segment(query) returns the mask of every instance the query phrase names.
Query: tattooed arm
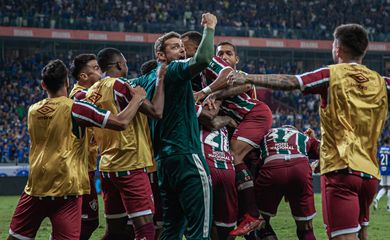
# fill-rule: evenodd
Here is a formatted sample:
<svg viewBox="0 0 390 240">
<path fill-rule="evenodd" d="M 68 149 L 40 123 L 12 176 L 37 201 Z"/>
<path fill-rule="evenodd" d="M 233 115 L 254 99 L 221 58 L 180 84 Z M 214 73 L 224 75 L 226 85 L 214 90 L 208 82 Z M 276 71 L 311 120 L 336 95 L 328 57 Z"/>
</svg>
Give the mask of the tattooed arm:
<svg viewBox="0 0 390 240">
<path fill-rule="evenodd" d="M 246 75 L 242 73 L 236 72 L 232 72 L 228 77 L 228 84 L 236 84 L 240 85 L 249 83 L 253 84 L 257 86 L 279 90 L 291 90 L 300 89 L 301 86 L 297 77 L 293 75 L 270 74 L 266 75 L 260 74 L 259 75 L 255 74 L 250 74 Z"/>
<path fill-rule="evenodd" d="M 211 94 L 203 101 L 202 105 L 204 106 L 208 105 L 210 109 L 214 109 L 216 108 L 215 103 L 216 100 L 222 100 L 226 98 L 232 97 L 248 91 L 252 89 L 252 85 L 250 84 L 246 84 L 242 85 L 236 86 L 231 86 L 225 89 L 219 90 Z"/>
</svg>

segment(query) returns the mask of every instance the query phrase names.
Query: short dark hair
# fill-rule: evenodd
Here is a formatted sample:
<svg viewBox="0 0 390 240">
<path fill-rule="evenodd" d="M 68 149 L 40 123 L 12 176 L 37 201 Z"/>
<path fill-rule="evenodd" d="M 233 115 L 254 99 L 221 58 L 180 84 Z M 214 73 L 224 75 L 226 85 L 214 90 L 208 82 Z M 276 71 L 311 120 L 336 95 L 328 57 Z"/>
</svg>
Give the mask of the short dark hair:
<svg viewBox="0 0 390 240">
<path fill-rule="evenodd" d="M 187 32 L 186 32 L 181 35 L 181 39 L 185 39 L 184 38 L 188 37 L 190 41 L 191 41 L 198 46 L 200 45 L 202 38 L 202 34 L 200 32 L 194 31 L 189 31 Z"/>
<path fill-rule="evenodd" d="M 70 72 L 74 79 L 77 80 L 78 80 L 80 73 L 87 64 L 89 62 L 93 60 L 97 60 L 96 55 L 92 54 L 82 54 L 78 55 L 74 58 L 72 63 L 70 67 Z"/>
<path fill-rule="evenodd" d="M 166 33 L 158 38 L 155 42 L 154 47 L 155 54 L 157 54 L 157 52 L 162 51 L 162 52 L 164 51 L 166 46 L 165 47 L 165 42 L 169 39 L 174 38 L 178 38 L 180 39 L 181 35 L 176 32 L 171 31 L 171 32 Z"/>
<path fill-rule="evenodd" d="M 384 139 L 384 143 L 386 144 L 390 144 L 390 136 L 386 136 Z"/>
<path fill-rule="evenodd" d="M 152 59 L 152 60 L 147 61 L 142 64 L 140 68 L 141 75 L 144 75 L 148 73 L 154 69 L 157 68 L 158 65 L 156 60 Z"/>
<path fill-rule="evenodd" d="M 337 27 L 334 32 L 334 38 L 337 39 L 344 48 L 344 50 L 348 53 L 353 57 L 359 57 L 364 56 L 366 50 L 368 46 L 368 34 L 364 27 L 358 24 L 345 24 Z"/>
<path fill-rule="evenodd" d="M 115 48 L 105 48 L 101 50 L 100 50 L 97 55 L 97 59 L 99 66 L 102 70 L 104 72 L 106 72 L 109 68 L 108 66 L 113 64 L 115 62 L 116 58 L 117 57 L 122 55 L 121 51 Z"/>
<path fill-rule="evenodd" d="M 228 41 L 221 41 L 223 42 L 219 42 L 217 45 L 217 47 L 224 45 L 228 45 L 232 46 L 233 49 L 236 54 L 237 54 L 236 47 L 234 44 Z"/>
<path fill-rule="evenodd" d="M 48 91 L 55 93 L 56 92 L 62 87 L 63 87 L 68 77 L 68 70 L 65 64 L 61 60 L 57 59 L 51 61 L 42 69 L 41 74 L 42 79 L 46 86 Z"/>
</svg>

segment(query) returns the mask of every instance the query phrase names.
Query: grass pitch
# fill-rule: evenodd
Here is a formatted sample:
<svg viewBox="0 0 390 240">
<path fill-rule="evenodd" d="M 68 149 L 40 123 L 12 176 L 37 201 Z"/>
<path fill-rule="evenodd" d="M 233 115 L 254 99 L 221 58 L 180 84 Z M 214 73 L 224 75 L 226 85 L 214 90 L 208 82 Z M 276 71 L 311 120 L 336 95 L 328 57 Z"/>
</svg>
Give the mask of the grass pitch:
<svg viewBox="0 0 390 240">
<path fill-rule="evenodd" d="M 369 240 L 375 240 L 390 239 L 390 212 L 386 212 L 386 197 L 383 197 L 380 202 L 378 210 L 375 211 L 371 209 L 371 215 L 369 231 Z M 288 205 L 284 202 L 282 202 L 279 207 L 277 217 L 272 218 L 271 222 L 280 240 L 286 240 L 297 239 L 295 232 L 295 224 L 290 212 Z M 0 196 L 0 239 L 7 239 L 10 221 L 16 205 L 19 199 L 19 196 Z M 327 239 L 323 225 L 321 209 L 321 198 L 319 194 L 316 194 L 315 199 L 317 214 L 313 221 L 314 225 L 315 236 L 319 239 Z M 99 200 L 100 222 L 100 226 L 94 233 L 91 239 L 101 239 L 104 233 L 105 225 L 103 214 L 103 205 L 101 196 Z M 49 239 L 51 228 L 50 221 L 46 218 L 40 228 L 35 239 L 39 240 L 44 239 L 44 240 Z M 242 238 L 236 238 L 241 240 Z"/>
</svg>

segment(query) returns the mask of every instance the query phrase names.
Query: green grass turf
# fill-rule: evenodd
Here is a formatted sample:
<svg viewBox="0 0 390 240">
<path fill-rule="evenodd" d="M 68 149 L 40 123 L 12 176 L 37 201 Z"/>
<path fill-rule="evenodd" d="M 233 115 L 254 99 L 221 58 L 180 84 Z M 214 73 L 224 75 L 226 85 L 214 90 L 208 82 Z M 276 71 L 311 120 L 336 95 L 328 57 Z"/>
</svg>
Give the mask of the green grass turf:
<svg viewBox="0 0 390 240">
<path fill-rule="evenodd" d="M 390 212 L 386 212 L 385 208 L 387 199 L 384 196 L 379 203 L 379 209 L 375 211 L 371 209 L 371 217 L 369 231 L 369 240 L 375 240 L 390 239 Z M 285 202 L 282 202 L 279 207 L 277 216 L 272 219 L 271 222 L 280 240 L 291 239 L 297 239 L 295 233 L 295 225 L 288 206 Z M 14 210 L 20 196 L 0 196 L 0 239 L 5 239 L 8 234 L 9 224 Z M 317 215 L 314 219 L 314 228 L 317 239 L 326 239 L 326 235 L 324 229 L 322 220 L 320 195 L 316 194 L 315 199 L 317 211 Z M 100 215 L 100 226 L 94 233 L 91 239 L 100 239 L 104 232 L 105 224 L 103 216 L 103 209 L 102 198 L 99 199 Z M 51 229 L 50 223 L 48 219 L 45 219 L 38 232 L 36 238 L 38 240 L 43 239 L 48 240 Z"/>
</svg>

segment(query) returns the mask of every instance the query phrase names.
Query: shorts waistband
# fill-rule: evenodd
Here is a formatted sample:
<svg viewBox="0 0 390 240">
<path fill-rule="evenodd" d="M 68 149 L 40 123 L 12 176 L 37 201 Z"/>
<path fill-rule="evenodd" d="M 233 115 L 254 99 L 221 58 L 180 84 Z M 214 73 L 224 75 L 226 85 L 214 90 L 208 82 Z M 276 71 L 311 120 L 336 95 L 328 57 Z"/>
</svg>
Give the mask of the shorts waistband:
<svg viewBox="0 0 390 240">
<path fill-rule="evenodd" d="M 110 172 L 105 172 L 101 171 L 100 173 L 103 178 L 110 178 L 115 176 L 116 177 L 128 176 L 141 171 L 143 172 L 147 172 L 147 168 L 143 168 L 141 169 L 137 169 L 124 171 Z"/>
<path fill-rule="evenodd" d="M 68 196 L 63 196 L 57 197 L 53 196 L 37 197 L 35 198 L 38 198 L 40 200 L 60 200 L 75 199 L 79 197 L 78 195 L 72 195 Z"/>
<path fill-rule="evenodd" d="M 288 161 L 294 159 L 302 158 L 306 158 L 308 157 L 302 154 L 276 154 L 268 157 L 264 160 L 264 164 L 271 161 L 276 160 L 283 160 Z"/>
<path fill-rule="evenodd" d="M 362 177 L 362 178 L 371 179 L 373 178 L 373 176 L 369 174 L 359 171 L 353 170 L 349 168 L 346 168 L 342 169 L 333 171 L 336 173 L 347 174 L 349 174 Z"/>
</svg>

